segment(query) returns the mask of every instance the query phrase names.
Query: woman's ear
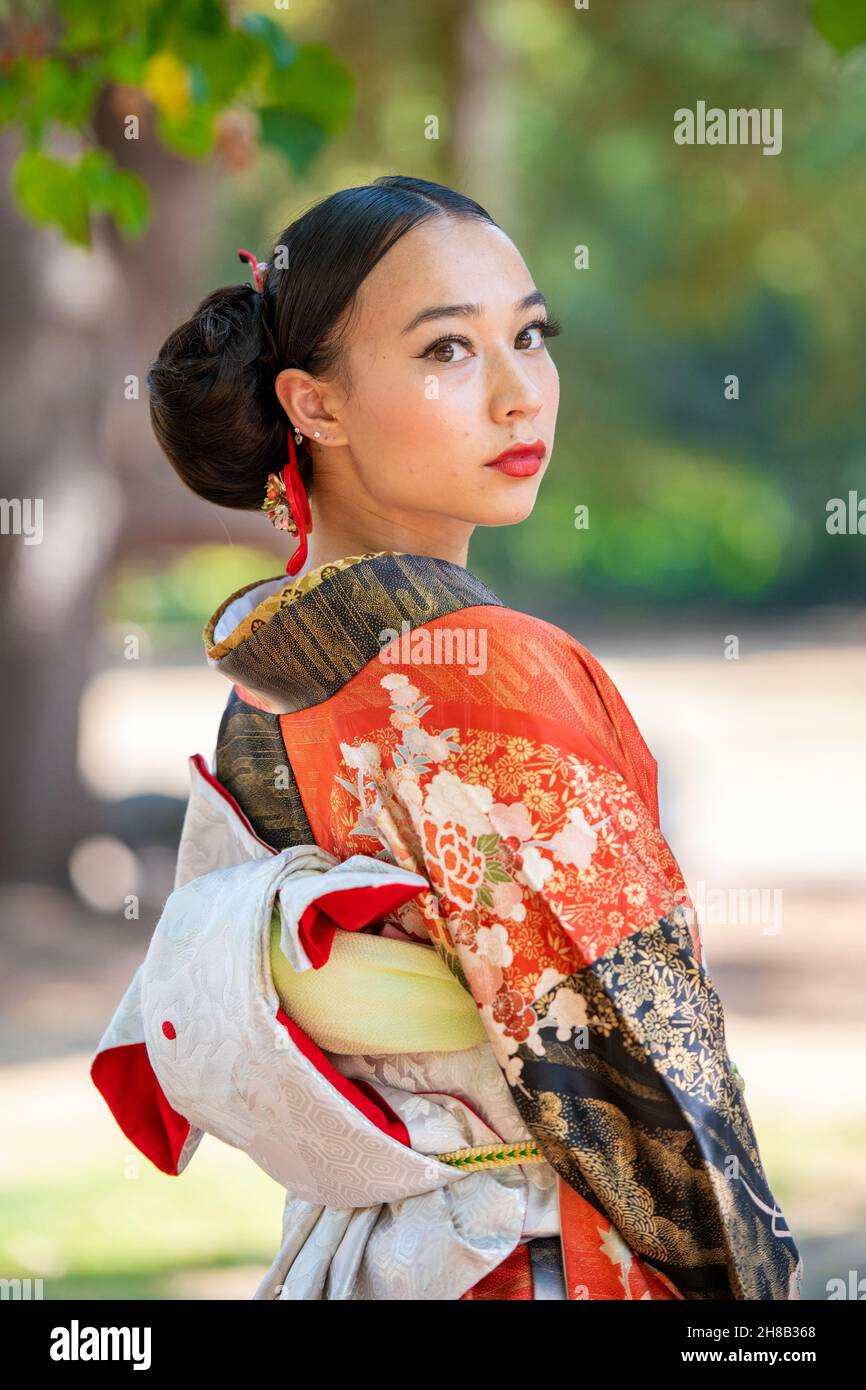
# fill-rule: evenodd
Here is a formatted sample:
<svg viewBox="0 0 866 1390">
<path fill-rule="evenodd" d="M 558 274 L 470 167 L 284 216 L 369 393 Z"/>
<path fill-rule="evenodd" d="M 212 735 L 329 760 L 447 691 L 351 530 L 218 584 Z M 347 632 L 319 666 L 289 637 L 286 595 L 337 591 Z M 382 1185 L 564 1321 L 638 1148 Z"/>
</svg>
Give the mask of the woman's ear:
<svg viewBox="0 0 866 1390">
<path fill-rule="evenodd" d="M 323 386 L 307 372 L 299 368 L 285 368 L 275 377 L 275 392 L 289 419 L 305 435 L 324 445 L 344 444 L 348 441 L 338 421 L 326 408 L 323 397 Z"/>
</svg>

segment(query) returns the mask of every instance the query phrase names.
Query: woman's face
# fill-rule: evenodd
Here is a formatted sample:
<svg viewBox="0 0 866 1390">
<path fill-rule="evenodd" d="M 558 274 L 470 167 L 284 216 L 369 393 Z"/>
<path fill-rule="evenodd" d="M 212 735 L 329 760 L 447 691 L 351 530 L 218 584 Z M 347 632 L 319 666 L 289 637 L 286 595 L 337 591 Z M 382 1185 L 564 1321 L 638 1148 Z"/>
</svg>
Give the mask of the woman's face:
<svg viewBox="0 0 866 1390">
<path fill-rule="evenodd" d="M 336 420 L 319 426 L 328 444 L 313 443 L 314 471 L 339 466 L 342 488 L 351 483 L 365 495 L 364 503 L 423 522 L 425 514 L 488 527 L 519 522 L 531 512 L 552 449 L 559 394 L 558 374 L 545 342 L 546 309 L 520 254 L 502 230 L 477 220 L 436 216 L 405 234 L 374 268 L 360 288 L 343 343 L 349 391 L 337 381 L 319 383 L 323 408 Z M 537 449 L 492 468 L 490 462 L 518 444 Z"/>
</svg>

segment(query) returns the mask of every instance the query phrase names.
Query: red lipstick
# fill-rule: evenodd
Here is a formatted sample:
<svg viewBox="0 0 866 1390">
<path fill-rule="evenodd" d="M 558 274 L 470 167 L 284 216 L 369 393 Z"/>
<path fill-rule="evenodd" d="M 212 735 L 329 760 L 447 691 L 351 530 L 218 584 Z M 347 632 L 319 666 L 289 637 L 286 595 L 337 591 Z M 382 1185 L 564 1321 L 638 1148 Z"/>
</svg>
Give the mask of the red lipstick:
<svg viewBox="0 0 866 1390">
<path fill-rule="evenodd" d="M 533 475 L 539 470 L 546 451 L 546 445 L 539 439 L 532 442 L 515 444 L 485 465 L 513 477 L 528 477 Z"/>
</svg>

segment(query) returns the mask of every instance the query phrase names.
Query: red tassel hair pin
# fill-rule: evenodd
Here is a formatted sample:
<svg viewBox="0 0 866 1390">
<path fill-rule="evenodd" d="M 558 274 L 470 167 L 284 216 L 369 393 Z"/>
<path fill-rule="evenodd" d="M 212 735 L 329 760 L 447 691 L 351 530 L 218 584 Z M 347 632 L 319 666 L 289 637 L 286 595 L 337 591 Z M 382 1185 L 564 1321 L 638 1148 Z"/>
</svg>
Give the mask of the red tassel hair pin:
<svg viewBox="0 0 866 1390">
<path fill-rule="evenodd" d="M 294 576 L 306 561 L 308 550 L 308 533 L 313 528 L 308 496 L 301 477 L 293 437 L 293 430 L 290 425 L 288 432 L 289 461 L 280 473 L 269 473 L 262 507 L 275 527 L 298 537 L 299 544 L 286 566 L 286 573 Z M 294 435 L 300 445 L 303 438 L 300 430 L 295 428 Z"/>
<path fill-rule="evenodd" d="M 289 460 L 280 473 L 269 473 L 262 507 L 275 527 L 298 537 L 299 544 L 286 565 L 286 573 L 294 576 L 302 567 L 308 555 L 308 534 L 312 527 L 312 522 L 308 496 L 300 474 L 295 445 L 303 443 L 303 435 L 299 428 L 290 426 L 287 431 Z M 252 252 L 238 248 L 239 259 L 248 261 L 252 271 L 256 289 L 262 295 L 264 288 L 263 273 L 269 262 L 259 262 Z"/>
</svg>

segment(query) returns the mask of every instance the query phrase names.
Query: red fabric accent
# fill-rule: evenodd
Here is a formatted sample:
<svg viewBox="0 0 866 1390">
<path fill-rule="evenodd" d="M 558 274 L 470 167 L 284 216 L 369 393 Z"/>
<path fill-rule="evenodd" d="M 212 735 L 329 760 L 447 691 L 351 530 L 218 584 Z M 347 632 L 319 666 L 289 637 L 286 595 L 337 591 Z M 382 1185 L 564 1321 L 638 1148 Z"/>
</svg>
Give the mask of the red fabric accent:
<svg viewBox="0 0 866 1390">
<path fill-rule="evenodd" d="M 279 852 L 257 835 L 240 805 L 234 797 L 222 783 L 218 781 L 208 768 L 206 762 L 201 754 L 193 754 L 192 760 L 202 776 L 219 794 L 228 804 L 253 838 L 267 849 L 273 855 Z"/>
<path fill-rule="evenodd" d="M 461 1300 L 485 1299 L 490 1300 L 532 1300 L 534 1293 L 531 1260 L 528 1244 L 524 1242 L 516 1246 L 512 1252 L 502 1262 L 462 1295 Z"/>
<path fill-rule="evenodd" d="M 170 1021 L 166 1020 L 162 1022 L 162 1030 L 165 1037 L 172 1040 L 176 1037 L 176 1031 L 173 1024 Z"/>
<path fill-rule="evenodd" d="M 288 575 L 296 575 L 307 559 L 308 533 L 312 528 L 312 521 L 308 495 L 301 479 L 293 435 L 293 427 L 290 422 L 287 431 L 289 461 L 282 470 L 282 483 L 297 531 L 299 545 L 285 566 Z"/>
<path fill-rule="evenodd" d="M 98 1054 L 90 1069 L 91 1078 L 107 1103 L 122 1132 L 158 1169 L 172 1176 L 178 1176 L 177 1162 L 191 1128 L 189 1121 L 170 1106 L 150 1064 L 145 1042 L 110 1047 Z"/>
<path fill-rule="evenodd" d="M 269 713 L 272 713 L 270 705 L 253 693 L 235 682 L 234 689 L 237 695 L 244 703 Z"/>
<path fill-rule="evenodd" d="M 606 1239 L 613 1230 L 612 1224 L 558 1174 L 557 1178 L 563 1259 L 567 1296 L 568 1300 L 639 1300 L 648 1297 L 652 1300 L 683 1300 L 684 1296 L 663 1273 L 654 1269 L 631 1252 L 627 1262 L 615 1263 L 616 1246 Z"/>
<path fill-rule="evenodd" d="M 331 1085 L 342 1094 L 376 1126 L 395 1140 L 411 1148 L 409 1133 L 400 1117 L 369 1082 L 347 1078 L 332 1065 L 324 1053 L 303 1030 L 286 1015 L 282 1008 L 278 1008 L 276 1018 L 286 1029 L 295 1044 Z"/>
<path fill-rule="evenodd" d="M 313 967 L 318 969 L 328 961 L 337 927 L 347 931 L 356 931 L 379 919 L 419 894 L 423 890 L 411 885 L 386 883 L 381 885 L 361 888 L 336 889 L 322 895 L 304 910 L 299 920 L 299 936 Z"/>
</svg>

